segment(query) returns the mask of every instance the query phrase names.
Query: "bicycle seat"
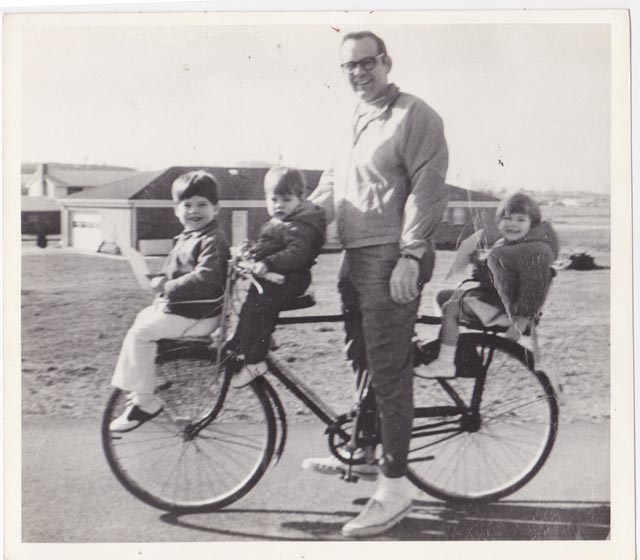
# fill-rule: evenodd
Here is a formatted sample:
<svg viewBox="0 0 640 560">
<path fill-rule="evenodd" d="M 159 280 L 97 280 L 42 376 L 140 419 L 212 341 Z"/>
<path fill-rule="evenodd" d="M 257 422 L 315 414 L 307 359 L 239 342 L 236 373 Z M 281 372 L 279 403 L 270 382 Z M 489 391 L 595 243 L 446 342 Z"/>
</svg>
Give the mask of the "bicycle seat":
<svg viewBox="0 0 640 560">
<path fill-rule="evenodd" d="M 315 299 L 312 292 L 307 292 L 303 294 L 285 302 L 282 311 L 294 310 L 303 309 L 311 307 L 315 305 Z"/>
</svg>

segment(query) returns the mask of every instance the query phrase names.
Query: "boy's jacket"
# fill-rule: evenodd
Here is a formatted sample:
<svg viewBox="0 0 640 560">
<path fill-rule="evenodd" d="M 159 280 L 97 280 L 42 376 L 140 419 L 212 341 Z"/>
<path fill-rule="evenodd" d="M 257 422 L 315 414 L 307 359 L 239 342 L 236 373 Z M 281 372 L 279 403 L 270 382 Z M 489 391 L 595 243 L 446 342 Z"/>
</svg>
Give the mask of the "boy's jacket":
<svg viewBox="0 0 640 560">
<path fill-rule="evenodd" d="M 213 316 L 219 311 L 219 304 L 198 302 L 191 303 L 181 303 L 190 300 L 209 300 L 220 298 L 224 292 L 227 270 L 227 265 L 230 255 L 228 244 L 223 234 L 218 228 L 216 219 L 201 229 L 182 233 L 175 237 L 175 243 L 164 264 L 163 271 L 167 279 L 162 296 L 169 301 L 165 308 L 166 312 L 192 318 L 201 318 Z"/>
</svg>

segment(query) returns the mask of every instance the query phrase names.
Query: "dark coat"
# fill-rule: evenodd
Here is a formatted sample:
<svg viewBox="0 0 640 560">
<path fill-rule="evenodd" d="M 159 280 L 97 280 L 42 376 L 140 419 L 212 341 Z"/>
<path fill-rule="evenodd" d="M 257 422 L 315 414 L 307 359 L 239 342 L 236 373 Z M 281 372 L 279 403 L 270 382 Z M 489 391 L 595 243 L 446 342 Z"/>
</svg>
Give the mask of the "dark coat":
<svg viewBox="0 0 640 560">
<path fill-rule="evenodd" d="M 324 210 L 308 201 L 304 201 L 288 216 L 284 220 L 272 219 L 262 227 L 257 244 L 249 251 L 255 260 L 264 262 L 270 271 L 286 275 L 310 269 L 324 244 L 325 240 L 326 222 Z"/>
<path fill-rule="evenodd" d="M 490 249 L 487 261 L 493 284 L 510 316 L 535 317 L 541 309 L 553 276 L 551 265 L 559 256 L 559 242 L 554 230 L 549 222 L 541 222 L 530 230 L 522 239 L 514 242 L 507 242 L 502 238 Z"/>
<path fill-rule="evenodd" d="M 167 279 L 162 296 L 170 302 L 165 308 L 166 312 L 192 318 L 201 318 L 213 316 L 219 311 L 219 304 L 213 302 L 175 303 L 193 300 L 208 300 L 220 298 L 224 293 L 228 263 L 230 253 L 227 241 L 214 220 L 201 229 L 182 233 L 175 237 L 174 245 L 165 262 L 163 272 Z"/>
</svg>

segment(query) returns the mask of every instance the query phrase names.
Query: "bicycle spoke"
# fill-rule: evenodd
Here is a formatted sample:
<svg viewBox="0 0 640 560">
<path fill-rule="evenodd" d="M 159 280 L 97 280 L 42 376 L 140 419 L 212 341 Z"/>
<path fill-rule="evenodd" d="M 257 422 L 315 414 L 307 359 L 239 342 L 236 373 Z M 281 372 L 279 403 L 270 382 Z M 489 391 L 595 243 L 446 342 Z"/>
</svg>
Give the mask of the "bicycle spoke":
<svg viewBox="0 0 640 560">
<path fill-rule="evenodd" d="M 421 488 L 439 498 L 458 500 L 491 499 L 507 495 L 522 486 L 544 463 L 554 441 L 557 423 L 557 407 L 552 393 L 547 393 L 547 381 L 516 358 L 521 354 L 516 344 L 499 337 L 488 338 L 481 334 L 463 333 L 460 337 L 460 344 L 465 345 L 469 356 L 476 352 L 487 368 L 481 395 L 478 391 L 480 379 L 456 379 L 446 382 L 465 403 L 467 397 L 475 393 L 478 398 L 477 410 L 470 409 L 470 416 L 463 416 L 460 421 L 461 430 L 457 436 L 444 437 L 429 434 L 428 429 L 413 434 L 427 440 L 412 450 L 409 477 Z M 442 405 L 442 397 L 436 402 L 431 395 L 425 395 L 426 384 L 417 384 L 416 403 L 428 402 L 430 406 Z M 419 461 L 427 454 L 433 455 L 429 461 Z M 453 398 L 449 393 L 448 400 Z"/>
</svg>

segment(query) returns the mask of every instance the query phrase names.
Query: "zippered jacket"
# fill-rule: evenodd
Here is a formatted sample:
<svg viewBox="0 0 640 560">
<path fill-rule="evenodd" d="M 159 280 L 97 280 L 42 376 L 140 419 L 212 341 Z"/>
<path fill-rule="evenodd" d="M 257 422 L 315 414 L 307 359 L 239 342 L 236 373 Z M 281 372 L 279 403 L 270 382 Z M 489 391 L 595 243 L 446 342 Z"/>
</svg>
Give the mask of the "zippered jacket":
<svg viewBox="0 0 640 560">
<path fill-rule="evenodd" d="M 345 249 L 399 242 L 401 250 L 407 247 L 426 247 L 441 219 L 448 200 L 445 178 L 448 164 L 448 151 L 441 119 L 435 111 L 419 98 L 400 91 L 395 84 L 389 84 L 378 99 L 368 103 L 361 102 L 355 112 L 347 144 L 341 147 L 335 167 L 324 172 L 316 189 L 309 199 L 326 209 L 328 221 L 336 219 L 340 238 Z"/>
<path fill-rule="evenodd" d="M 256 261 L 263 261 L 270 271 L 285 275 L 310 269 L 325 242 L 326 222 L 324 210 L 309 201 L 303 201 L 294 211 L 283 220 L 273 218 L 262 227 L 258 241 L 250 252 Z"/>
<path fill-rule="evenodd" d="M 224 293 L 228 262 L 230 255 L 228 244 L 223 234 L 218 227 L 217 221 L 214 220 L 199 230 L 183 232 L 174 238 L 174 245 L 163 266 L 163 272 L 167 279 L 161 296 L 170 302 L 165 307 L 166 312 L 192 318 L 201 318 L 213 316 L 218 312 L 220 305 L 214 302 L 205 302 L 183 303 L 192 300 L 212 300 L 220 298 Z"/>
</svg>

